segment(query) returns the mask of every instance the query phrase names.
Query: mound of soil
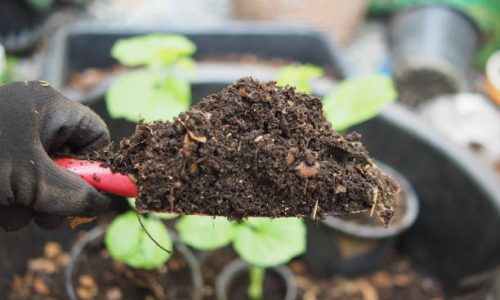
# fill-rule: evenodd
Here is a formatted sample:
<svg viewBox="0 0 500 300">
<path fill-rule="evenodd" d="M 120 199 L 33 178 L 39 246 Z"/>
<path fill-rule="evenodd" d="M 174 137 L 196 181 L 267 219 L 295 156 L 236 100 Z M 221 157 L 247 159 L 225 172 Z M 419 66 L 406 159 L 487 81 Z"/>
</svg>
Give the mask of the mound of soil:
<svg viewBox="0 0 500 300">
<path fill-rule="evenodd" d="M 137 181 L 139 196 L 136 203 L 138 210 L 225 216 L 237 220 L 249 216 L 283 217 L 288 216 L 311 216 L 315 218 L 323 218 L 329 215 L 342 215 L 374 208 L 386 225 L 393 216 L 393 202 L 400 189 L 393 179 L 382 173 L 372 161 L 360 141 L 360 136 L 354 133 L 344 137 L 333 130 L 323 114 L 320 98 L 297 92 L 293 87 L 279 88 L 273 82 L 263 83 L 250 78 L 243 78 L 219 93 L 207 96 L 185 113 L 181 114 L 171 122 L 140 123 L 131 138 L 123 140 L 117 152 L 100 156 L 114 171 L 131 174 Z"/>
</svg>

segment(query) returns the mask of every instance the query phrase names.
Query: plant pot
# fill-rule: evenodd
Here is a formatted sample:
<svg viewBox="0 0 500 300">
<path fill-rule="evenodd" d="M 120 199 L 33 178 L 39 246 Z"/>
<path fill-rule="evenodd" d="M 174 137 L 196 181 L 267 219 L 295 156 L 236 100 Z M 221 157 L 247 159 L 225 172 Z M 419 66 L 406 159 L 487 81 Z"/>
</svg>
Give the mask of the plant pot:
<svg viewBox="0 0 500 300">
<path fill-rule="evenodd" d="M 254 20 L 275 21 L 288 23 L 295 22 L 310 26 L 326 33 L 342 43 L 348 42 L 358 26 L 364 18 L 368 6 L 368 2 L 364 0 L 332 0 L 328 1 L 318 0 L 279 0 L 275 1 L 255 0 L 250 3 L 243 0 L 233 0 L 233 13 L 236 18 L 246 20 Z"/>
<path fill-rule="evenodd" d="M 418 198 L 410 183 L 398 172 L 380 162 L 375 162 L 379 167 L 398 181 L 401 188 L 400 205 L 396 207 L 396 220 L 387 228 L 377 222 L 376 217 L 370 218 L 368 212 L 356 216 L 342 217 L 331 217 L 319 222 L 309 220 L 307 224 L 308 230 L 308 247 L 304 258 L 308 264 L 311 273 L 321 276 L 332 276 L 336 275 L 351 276 L 357 276 L 373 271 L 379 266 L 392 250 L 397 238 L 414 223 L 418 214 Z"/>
<path fill-rule="evenodd" d="M 232 262 L 225 267 L 218 276 L 216 280 L 215 287 L 216 295 L 218 300 L 242 299 L 246 299 L 246 292 L 248 284 L 248 275 L 249 265 L 245 262 L 239 259 Z M 264 280 L 264 299 L 274 299 L 295 300 L 297 297 L 297 288 L 293 273 L 285 266 L 266 268 L 266 277 Z M 277 290 L 277 285 L 282 287 L 281 296 Z M 276 292 L 276 294 L 268 295 L 271 292 Z"/>
<path fill-rule="evenodd" d="M 103 238 L 105 231 L 102 227 L 95 227 L 76 243 L 71 251 L 71 260 L 65 271 L 65 286 L 69 299 L 74 300 L 78 300 L 76 290 L 74 284 L 74 276 L 81 262 L 82 254 L 89 245 L 92 242 Z M 203 279 L 200 266 L 194 255 L 185 245 L 181 243 L 176 234 L 169 230 L 169 233 L 173 241 L 175 250 L 186 262 L 190 272 L 192 291 L 191 299 L 201 300 L 203 297 Z"/>
<path fill-rule="evenodd" d="M 419 5 L 396 13 L 388 25 L 388 36 L 392 54 L 392 65 L 393 75 L 400 94 L 400 99 L 410 105 L 415 106 L 420 102 L 442 94 L 452 94 L 469 89 L 467 75 L 480 41 L 480 33 L 478 27 L 467 15 L 456 9 L 442 5 Z"/>
</svg>

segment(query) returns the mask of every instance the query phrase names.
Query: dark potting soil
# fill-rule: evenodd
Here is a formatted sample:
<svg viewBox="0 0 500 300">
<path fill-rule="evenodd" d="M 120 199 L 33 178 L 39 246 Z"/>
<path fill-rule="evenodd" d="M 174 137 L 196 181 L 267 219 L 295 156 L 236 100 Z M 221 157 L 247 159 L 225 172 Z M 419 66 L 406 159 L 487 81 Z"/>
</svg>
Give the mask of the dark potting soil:
<svg viewBox="0 0 500 300">
<path fill-rule="evenodd" d="M 379 221 L 373 218 L 370 211 L 364 211 L 364 212 L 342 216 L 340 218 L 350 222 L 362 225 L 377 227 L 378 226 L 383 226 Z M 393 201 L 393 206 L 394 216 L 390 223 L 392 225 L 400 223 L 405 216 L 407 212 L 407 201 L 404 195 L 404 191 L 401 191 L 397 196 L 394 202 Z"/>
<path fill-rule="evenodd" d="M 74 286 L 77 297 L 83 300 L 125 300 L 148 299 L 162 300 L 173 299 L 185 300 L 193 299 L 193 290 L 190 270 L 185 260 L 176 251 L 165 266 L 155 271 L 148 271 L 132 269 L 110 258 L 101 241 L 91 243 L 86 247 L 74 276 Z M 50 300 L 69 299 L 65 287 L 65 269 L 71 261 L 68 253 L 62 251 L 58 244 L 50 242 L 45 246 L 45 256 L 29 260 L 27 267 L 27 272 L 22 276 L 16 276 L 13 282 L 8 300 Z"/>
<path fill-rule="evenodd" d="M 360 135 L 353 133 L 344 137 L 333 130 L 323 114 L 320 98 L 301 93 L 290 87 L 284 88 L 277 87 L 274 82 L 263 83 L 250 78 L 243 78 L 219 93 L 207 96 L 185 113 L 181 114 L 171 122 L 139 123 L 132 138 L 123 140 L 117 152 L 105 151 L 93 154 L 91 158 L 103 161 L 115 171 L 132 175 L 137 182 L 139 193 L 136 204 L 139 210 L 168 212 L 184 214 L 199 214 L 225 216 L 237 220 L 249 216 L 283 217 L 288 216 L 309 216 L 323 218 L 329 215 L 343 215 L 373 208 L 386 225 L 393 217 L 392 205 L 399 190 L 397 183 L 390 177 L 382 173 L 369 157 L 367 152 L 360 142 Z"/>
<path fill-rule="evenodd" d="M 203 279 L 205 284 L 204 295 L 204 300 L 216 300 L 215 289 L 215 284 L 217 277 L 224 267 L 232 261 L 239 257 L 231 247 L 223 247 L 210 252 L 202 252 L 199 254 L 201 267 L 202 269 Z"/>
<path fill-rule="evenodd" d="M 101 240 L 100 241 L 91 243 L 86 247 L 74 276 L 74 284 L 77 295 L 82 299 L 89 298 L 96 300 L 108 300 L 113 297 L 109 295 L 121 295 L 121 297 L 114 297 L 122 300 L 147 299 L 165 300 L 184 299 L 194 299 L 190 268 L 177 250 L 174 253 L 166 265 L 154 271 L 149 271 L 130 268 L 125 265 L 110 258 Z M 91 297 L 82 297 L 82 295 L 94 295 Z"/>
<path fill-rule="evenodd" d="M 316 278 L 310 274 L 304 261 L 300 259 L 296 259 L 288 264 L 294 275 L 299 291 L 298 299 L 337 300 L 399 300 L 403 299 L 420 300 L 434 299 L 439 300 L 445 298 L 440 282 L 430 274 L 419 268 L 419 266 L 409 259 L 401 255 L 394 253 L 387 258 L 379 269 L 372 273 L 357 277 L 351 278 L 336 276 L 329 278 Z M 211 300 L 216 299 L 213 289 L 216 277 L 229 262 L 238 257 L 230 247 L 218 249 L 211 253 L 202 260 L 202 268 L 204 279 L 206 285 L 204 299 Z M 247 284 L 244 277 L 239 283 L 241 296 L 246 292 Z M 243 298 L 229 298 L 231 299 L 245 299 Z"/>
<path fill-rule="evenodd" d="M 40 257 L 30 259 L 27 263 L 26 269 L 26 273 L 21 275 L 19 274 L 15 276 L 11 284 L 8 300 L 44 300 L 67 299 L 67 295 L 64 288 L 64 270 L 70 261 L 70 257 L 68 253 L 64 252 L 59 244 L 52 242 L 47 242 L 44 249 L 44 255 Z"/>
<path fill-rule="evenodd" d="M 385 263 L 376 271 L 366 275 L 353 278 L 347 278 L 336 276 L 328 279 L 311 277 L 304 262 L 300 260 L 295 261 L 289 264 L 295 275 L 299 290 L 299 299 L 336 300 L 399 300 L 403 299 L 420 300 L 426 300 L 430 299 L 441 300 L 446 298 L 440 283 L 434 277 L 420 269 L 417 265 L 407 258 L 400 255 L 394 254 L 386 259 Z"/>
<path fill-rule="evenodd" d="M 395 82 L 401 100 L 406 104 L 412 107 L 416 107 L 422 102 L 433 98 L 442 95 L 454 94 L 458 92 L 459 88 L 453 80 L 452 76 L 447 74 L 441 73 L 446 71 L 422 68 L 420 69 L 399 73 Z"/>
<path fill-rule="evenodd" d="M 202 270 L 204 281 L 206 285 L 204 292 L 204 300 L 216 300 L 217 298 L 215 292 L 215 282 L 218 276 L 225 266 L 239 257 L 230 247 L 224 247 L 211 252 L 202 253 Z M 286 287 L 285 283 L 280 276 L 273 272 L 267 272 L 264 284 L 264 299 L 283 299 L 286 292 Z M 234 278 L 228 292 L 228 299 L 248 299 L 247 292 L 249 281 L 248 272 L 243 272 Z"/>
</svg>

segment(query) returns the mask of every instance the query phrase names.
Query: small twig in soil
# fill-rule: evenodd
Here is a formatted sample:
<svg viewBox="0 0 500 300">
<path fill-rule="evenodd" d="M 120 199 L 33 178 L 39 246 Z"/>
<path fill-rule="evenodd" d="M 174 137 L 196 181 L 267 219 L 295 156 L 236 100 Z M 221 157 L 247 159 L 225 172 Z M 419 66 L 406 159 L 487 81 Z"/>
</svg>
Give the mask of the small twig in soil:
<svg viewBox="0 0 500 300">
<path fill-rule="evenodd" d="M 370 217 L 373 216 L 374 211 L 378 201 L 378 188 L 374 188 L 373 191 L 373 202 L 370 213 Z"/>
<path fill-rule="evenodd" d="M 159 244 L 151 235 L 146 229 L 140 217 L 140 215 L 137 211 L 136 214 L 136 215 L 139 222 L 142 228 L 147 235 L 151 240 L 152 241 L 161 249 L 166 252 L 170 254 L 173 253 L 169 250 L 168 250 Z"/>
<path fill-rule="evenodd" d="M 317 219 L 318 203 L 319 205 L 318 200 L 316 200 L 315 205 L 313 209 L 312 216 L 311 215 L 312 220 L 316 220 Z"/>
</svg>

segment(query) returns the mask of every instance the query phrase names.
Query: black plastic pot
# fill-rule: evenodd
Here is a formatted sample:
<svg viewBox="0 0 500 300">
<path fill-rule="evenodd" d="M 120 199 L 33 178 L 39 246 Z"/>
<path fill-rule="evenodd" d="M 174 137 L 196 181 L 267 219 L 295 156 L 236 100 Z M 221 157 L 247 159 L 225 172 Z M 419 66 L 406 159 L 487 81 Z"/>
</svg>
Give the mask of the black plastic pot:
<svg viewBox="0 0 500 300">
<path fill-rule="evenodd" d="M 358 276 L 375 270 L 394 248 L 395 241 L 416 221 L 419 208 L 418 199 L 416 193 L 409 182 L 399 172 L 380 162 L 376 162 L 378 166 L 398 181 L 401 188 L 401 200 L 404 204 L 401 219 L 396 223 L 392 223 L 387 229 L 380 224 L 372 225 L 337 217 L 331 217 L 319 222 L 307 221 L 308 248 L 304 257 L 312 274 L 320 276 L 332 276 L 336 275 L 351 276 Z"/>
<path fill-rule="evenodd" d="M 231 289 L 235 288 L 236 279 L 247 274 L 250 266 L 242 260 L 238 259 L 232 262 L 225 267 L 216 278 L 215 289 L 216 295 L 218 300 L 228 300 L 235 299 L 229 297 Z M 281 266 L 266 268 L 266 278 L 271 273 L 279 278 L 283 283 L 285 289 L 284 300 L 296 300 L 298 290 L 295 281 L 294 275 L 288 267 L 283 265 Z"/>
<path fill-rule="evenodd" d="M 477 26 L 467 15 L 456 9 L 442 5 L 433 4 L 410 7 L 395 14 L 388 25 L 388 36 L 392 54 L 392 65 L 394 78 L 400 92 L 401 100 L 411 105 L 417 105 L 420 101 L 427 100 L 437 95 L 450 94 L 469 89 L 467 75 L 476 51 L 480 43 L 480 33 Z"/>
<path fill-rule="evenodd" d="M 65 287 L 70 300 L 78 300 L 73 283 L 73 275 L 78 267 L 81 255 L 87 245 L 92 241 L 103 238 L 105 231 L 102 227 L 96 227 L 83 236 L 74 246 L 71 251 L 71 259 L 69 264 L 65 271 Z M 204 284 L 200 266 L 196 258 L 189 248 L 184 245 L 179 239 L 175 233 L 169 230 L 169 232 L 174 244 L 174 251 L 177 251 L 186 261 L 191 272 L 191 276 L 193 292 L 193 300 L 199 300 L 203 299 L 203 290 Z"/>
</svg>

